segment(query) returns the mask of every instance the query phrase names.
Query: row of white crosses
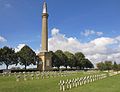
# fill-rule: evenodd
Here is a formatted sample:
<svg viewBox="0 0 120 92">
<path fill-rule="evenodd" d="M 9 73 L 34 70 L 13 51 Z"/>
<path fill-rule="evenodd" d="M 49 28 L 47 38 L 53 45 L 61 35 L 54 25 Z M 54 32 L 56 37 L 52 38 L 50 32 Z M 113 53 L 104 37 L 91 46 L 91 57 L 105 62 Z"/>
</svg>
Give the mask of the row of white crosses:
<svg viewBox="0 0 120 92">
<path fill-rule="evenodd" d="M 43 79 L 48 78 L 61 77 L 65 77 L 76 73 L 74 72 L 70 73 L 72 72 L 30 72 L 32 73 L 28 72 L 27 73 L 25 72 L 22 73 L 14 73 L 15 77 L 16 77 L 16 81 L 25 80 L 25 81 L 28 80 L 38 79 L 42 78 Z"/>
<path fill-rule="evenodd" d="M 120 71 L 116 71 L 118 72 L 109 72 L 109 76 L 113 76 L 119 74 L 120 74 Z"/>
<path fill-rule="evenodd" d="M 55 72 L 42 72 L 41 74 L 41 78 L 44 78 L 42 79 L 47 78 L 53 77 L 53 78 L 58 76 L 63 77 L 65 77 L 69 75 L 68 73 Z"/>
<path fill-rule="evenodd" d="M 60 80 L 59 85 L 60 91 L 63 91 L 68 90 L 72 88 L 77 87 L 81 85 L 84 85 L 95 81 L 98 80 L 108 77 L 107 76 L 106 74 L 100 74 L 98 75 L 92 75 L 78 78 L 72 79 L 67 79 L 66 81 L 64 80 Z"/>
<path fill-rule="evenodd" d="M 9 77 L 13 75 L 21 74 L 23 72 L 16 73 L 15 71 L 14 73 L 8 72 L 4 72 L 0 74 L 0 75 Z"/>
<path fill-rule="evenodd" d="M 40 76 L 46 77 L 50 77 L 48 76 L 53 77 L 61 76 L 62 77 L 67 76 L 73 74 L 71 75 L 78 73 L 78 71 L 69 71 L 59 72 L 53 71 L 50 71 L 46 72 L 26 72 L 26 75 L 27 74 L 31 74 L 31 73 L 35 74 L 36 73 L 40 73 L 42 75 Z M 8 76 L 15 75 L 24 74 L 25 72 L 16 72 L 12 73 L 8 72 L 3 72 L 5 73 L 0 73 L 0 76 Z"/>
<path fill-rule="evenodd" d="M 16 81 L 19 82 L 20 80 L 24 80 L 24 81 L 28 80 L 39 79 L 40 78 L 40 74 L 39 73 L 33 74 L 34 73 L 29 74 L 23 73 L 24 74 L 19 74 L 15 75 L 16 77 Z"/>
<path fill-rule="evenodd" d="M 12 73 L 8 72 L 9 73 L 5 72 L 0 74 L 3 76 L 11 76 L 11 74 Z"/>
</svg>

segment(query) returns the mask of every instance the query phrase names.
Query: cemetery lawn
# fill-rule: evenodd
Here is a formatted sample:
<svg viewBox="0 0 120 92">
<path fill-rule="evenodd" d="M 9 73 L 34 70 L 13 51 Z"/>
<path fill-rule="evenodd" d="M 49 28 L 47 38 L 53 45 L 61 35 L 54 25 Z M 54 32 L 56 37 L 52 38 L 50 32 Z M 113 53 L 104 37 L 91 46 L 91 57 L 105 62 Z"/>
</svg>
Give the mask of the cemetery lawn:
<svg viewBox="0 0 120 92">
<path fill-rule="evenodd" d="M 41 79 L 37 80 L 38 79 L 33 80 L 29 80 L 25 81 L 21 80 L 20 82 L 16 82 L 16 78 L 13 76 L 9 77 L 5 76 L 6 77 L 0 76 L 0 92 L 61 92 L 63 91 L 59 91 L 59 85 L 58 87 L 59 80 L 65 79 L 63 80 L 75 78 L 82 76 L 84 76 L 87 74 L 81 73 L 80 73 L 75 75 L 64 77 L 58 77 L 45 79 Z M 80 86 L 76 88 L 72 88 L 71 90 L 64 91 L 67 92 L 120 92 L 120 73 L 119 75 L 111 76 L 113 77 L 108 77 L 104 79 L 95 81 L 95 82 L 88 84 Z"/>
</svg>

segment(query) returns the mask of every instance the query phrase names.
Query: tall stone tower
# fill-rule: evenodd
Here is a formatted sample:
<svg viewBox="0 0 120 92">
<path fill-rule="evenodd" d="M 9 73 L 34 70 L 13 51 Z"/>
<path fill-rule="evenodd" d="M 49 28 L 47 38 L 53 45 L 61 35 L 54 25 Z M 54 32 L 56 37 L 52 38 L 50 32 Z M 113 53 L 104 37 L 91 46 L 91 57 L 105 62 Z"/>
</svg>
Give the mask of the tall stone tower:
<svg viewBox="0 0 120 92">
<path fill-rule="evenodd" d="M 42 47 L 41 51 L 38 56 L 39 56 L 39 57 L 41 60 L 41 62 L 38 66 L 39 70 L 44 71 L 48 71 L 52 69 L 51 60 L 51 58 L 48 52 L 48 17 L 47 8 L 47 4 L 44 0 L 43 6 L 42 19 Z"/>
<path fill-rule="evenodd" d="M 42 18 L 42 50 L 43 52 L 47 52 L 48 50 L 48 19 L 47 6 L 46 2 L 44 1 L 43 7 Z"/>
</svg>

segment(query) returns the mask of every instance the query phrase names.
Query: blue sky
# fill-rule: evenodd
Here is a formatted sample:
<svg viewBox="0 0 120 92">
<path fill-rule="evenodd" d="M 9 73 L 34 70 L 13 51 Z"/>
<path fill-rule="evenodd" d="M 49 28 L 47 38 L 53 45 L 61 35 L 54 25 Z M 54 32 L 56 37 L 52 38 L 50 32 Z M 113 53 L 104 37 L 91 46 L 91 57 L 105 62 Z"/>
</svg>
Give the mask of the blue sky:
<svg viewBox="0 0 120 92">
<path fill-rule="evenodd" d="M 120 34 L 120 0 L 45 0 L 48 4 L 49 22 L 49 37 L 50 35 L 51 37 L 50 30 L 55 27 L 60 29 L 61 31 L 60 32 L 65 34 L 69 37 L 70 36 L 76 37 L 83 42 L 87 40 L 89 40 L 84 37 L 80 35 L 81 31 L 88 29 L 102 32 L 104 33 L 102 36 L 114 37 Z M 17 46 L 20 43 L 25 43 L 29 45 L 33 48 L 35 49 L 39 48 L 40 43 L 41 29 L 41 18 L 42 6 L 43 0 L 0 0 L 0 35 L 6 38 L 7 39 L 7 43 L 5 45 L 9 45 L 13 47 Z M 92 40 L 96 37 L 92 36 L 91 38 Z M 5 44 L 1 45 L 0 46 L 2 46 Z"/>
<path fill-rule="evenodd" d="M 51 34 L 51 30 L 57 30 L 57 34 L 59 34 L 59 38 L 62 37 L 68 40 L 71 36 L 75 41 L 75 38 L 78 42 L 83 44 L 87 43 L 85 44 L 96 41 L 96 39 L 104 40 L 101 38 L 104 38 L 108 40 L 107 38 L 114 39 L 119 38 L 120 34 L 120 0 L 46 0 L 47 4 L 48 4 L 49 22 L 49 38 L 50 40 L 55 37 Z M 28 45 L 35 50 L 39 49 L 40 48 L 41 40 L 41 17 L 43 0 L 0 0 L 0 36 L 2 40 L 1 42 L 0 40 L 0 47 L 2 47 L 6 45 L 15 48 L 20 44 L 26 44 Z M 111 44 L 117 47 L 115 48 L 119 47 L 119 43 L 115 44 Z M 94 55 L 99 54 L 101 53 L 97 53 Z M 104 47 L 109 47 L 108 45 Z"/>
</svg>

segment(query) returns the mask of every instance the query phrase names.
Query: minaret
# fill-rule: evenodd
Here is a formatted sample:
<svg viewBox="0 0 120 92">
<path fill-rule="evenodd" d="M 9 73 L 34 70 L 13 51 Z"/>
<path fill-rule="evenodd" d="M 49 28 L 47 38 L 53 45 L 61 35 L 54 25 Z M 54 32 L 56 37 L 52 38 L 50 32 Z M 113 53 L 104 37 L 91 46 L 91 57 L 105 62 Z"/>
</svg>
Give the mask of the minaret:
<svg viewBox="0 0 120 92">
<path fill-rule="evenodd" d="M 47 8 L 47 4 L 44 0 L 43 6 L 42 19 L 42 52 L 48 52 L 48 17 Z"/>
<path fill-rule="evenodd" d="M 42 19 L 42 47 L 41 51 L 38 56 L 39 56 L 40 60 L 41 60 L 39 64 L 38 65 L 38 69 L 41 71 L 48 71 L 52 69 L 51 60 L 51 56 L 49 55 L 48 48 L 48 17 L 47 8 L 47 4 L 44 0 L 43 6 Z"/>
</svg>

